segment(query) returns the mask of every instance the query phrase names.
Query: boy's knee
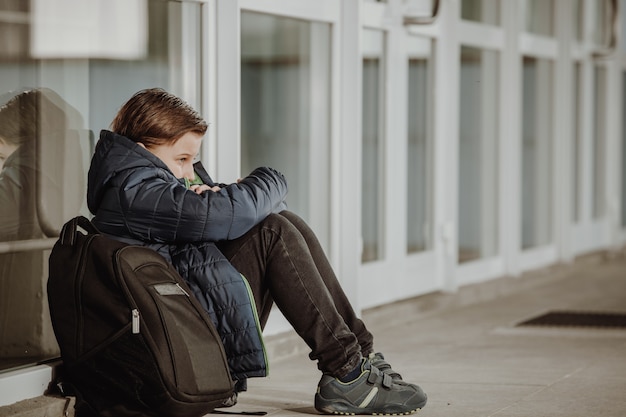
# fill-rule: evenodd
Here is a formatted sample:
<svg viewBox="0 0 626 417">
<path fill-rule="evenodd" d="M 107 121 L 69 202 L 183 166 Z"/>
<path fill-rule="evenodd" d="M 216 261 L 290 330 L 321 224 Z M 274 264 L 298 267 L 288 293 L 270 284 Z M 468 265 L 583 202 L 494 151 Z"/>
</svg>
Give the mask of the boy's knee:
<svg viewBox="0 0 626 417">
<path fill-rule="evenodd" d="M 262 227 L 266 229 L 270 229 L 278 234 L 283 235 L 286 233 L 299 233 L 296 227 L 292 223 L 289 219 L 280 214 L 272 213 L 261 222 Z"/>
<path fill-rule="evenodd" d="M 265 225 L 274 225 L 278 226 L 283 227 L 290 225 L 292 223 L 289 220 L 280 214 L 275 213 L 271 213 L 261 222 Z"/>
</svg>

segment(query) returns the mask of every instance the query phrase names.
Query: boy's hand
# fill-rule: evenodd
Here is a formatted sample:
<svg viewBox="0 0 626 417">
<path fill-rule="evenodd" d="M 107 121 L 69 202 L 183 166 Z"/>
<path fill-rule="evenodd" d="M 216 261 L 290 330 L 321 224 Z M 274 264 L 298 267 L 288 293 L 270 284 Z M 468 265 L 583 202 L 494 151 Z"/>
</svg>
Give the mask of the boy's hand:
<svg viewBox="0 0 626 417">
<path fill-rule="evenodd" d="M 211 187 L 205 184 L 201 184 L 203 185 L 192 185 L 190 186 L 190 190 L 194 191 L 196 194 L 200 194 L 206 191 L 209 191 L 218 192 L 222 189 L 218 186 L 215 186 Z"/>
</svg>

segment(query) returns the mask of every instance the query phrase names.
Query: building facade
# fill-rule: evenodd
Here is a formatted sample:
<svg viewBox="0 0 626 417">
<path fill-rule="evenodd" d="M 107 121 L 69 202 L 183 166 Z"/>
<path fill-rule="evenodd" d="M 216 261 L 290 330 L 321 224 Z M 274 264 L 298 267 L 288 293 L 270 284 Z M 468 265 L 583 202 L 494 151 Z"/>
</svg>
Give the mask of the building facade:
<svg viewBox="0 0 626 417">
<path fill-rule="evenodd" d="M 47 258 L 63 223 L 78 214 L 90 217 L 85 200 L 87 169 L 100 129 L 107 129 L 118 108 L 137 90 L 159 86 L 186 99 L 211 123 L 200 155 L 212 176 L 220 182 L 231 182 L 263 164 L 282 170 L 291 185 L 287 204 L 314 227 L 357 311 L 436 291 L 454 291 L 457 287 L 562 263 L 589 252 L 622 248 L 626 243 L 626 52 L 623 31 L 624 1 L 608 0 L 164 0 L 12 0 L 0 4 L 0 187 L 10 189 L 8 172 L 20 151 L 32 149 L 30 181 L 0 195 L 0 338 L 0 406 L 43 394 L 59 351 L 51 329 L 46 298 Z M 2 115 L 14 97 L 37 92 L 33 111 L 22 108 L 10 120 L 37 127 L 33 135 L 13 146 Z M 277 311 L 265 331 L 274 334 L 290 329 Z"/>
</svg>

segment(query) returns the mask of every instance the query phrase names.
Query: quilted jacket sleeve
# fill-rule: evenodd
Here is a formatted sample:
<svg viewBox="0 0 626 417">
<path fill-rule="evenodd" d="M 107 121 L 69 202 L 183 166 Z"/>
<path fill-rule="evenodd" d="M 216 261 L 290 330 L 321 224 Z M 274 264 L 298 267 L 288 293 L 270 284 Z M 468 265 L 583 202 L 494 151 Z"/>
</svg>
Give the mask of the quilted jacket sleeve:
<svg viewBox="0 0 626 417">
<path fill-rule="evenodd" d="M 123 235 L 129 233 L 131 237 L 145 241 L 174 243 L 231 240 L 242 235 L 272 212 L 276 212 L 284 208 L 284 200 L 287 193 L 287 184 L 283 175 L 274 169 L 264 167 L 256 169 L 241 181 L 224 187 L 218 192 L 207 191 L 199 195 L 185 188 L 182 184 L 172 181 L 172 177 L 162 170 L 140 170 L 133 173 L 115 187 L 109 189 L 96 215 L 96 225 L 101 231 L 115 235 Z"/>
</svg>

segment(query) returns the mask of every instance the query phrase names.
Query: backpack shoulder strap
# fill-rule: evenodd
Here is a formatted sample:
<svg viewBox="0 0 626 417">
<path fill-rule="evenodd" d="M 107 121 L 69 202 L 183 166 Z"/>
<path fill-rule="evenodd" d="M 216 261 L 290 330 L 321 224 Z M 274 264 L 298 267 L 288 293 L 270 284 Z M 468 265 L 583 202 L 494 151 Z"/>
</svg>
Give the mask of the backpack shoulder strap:
<svg viewBox="0 0 626 417">
<path fill-rule="evenodd" d="M 78 233 L 78 226 L 85 230 L 89 234 L 98 234 L 100 233 L 96 227 L 92 224 L 90 220 L 83 216 L 78 216 L 66 222 L 61 231 L 59 239 L 62 245 L 74 245 L 76 240 L 76 233 Z"/>
</svg>

